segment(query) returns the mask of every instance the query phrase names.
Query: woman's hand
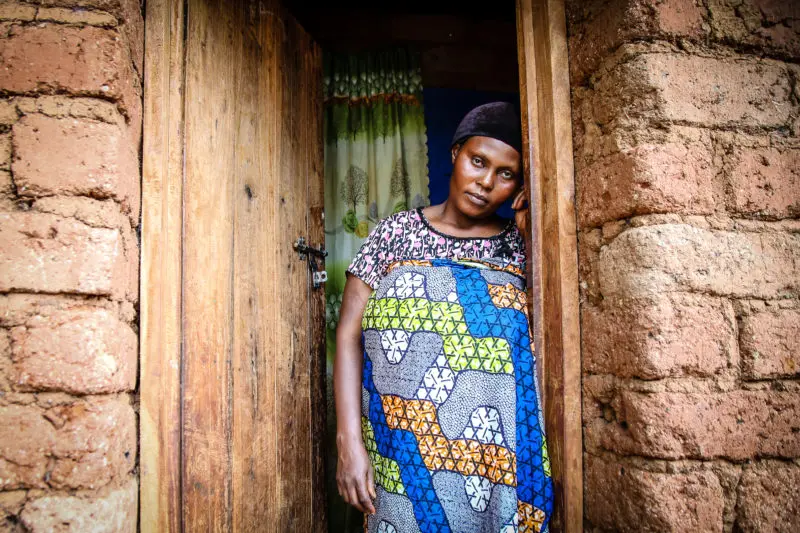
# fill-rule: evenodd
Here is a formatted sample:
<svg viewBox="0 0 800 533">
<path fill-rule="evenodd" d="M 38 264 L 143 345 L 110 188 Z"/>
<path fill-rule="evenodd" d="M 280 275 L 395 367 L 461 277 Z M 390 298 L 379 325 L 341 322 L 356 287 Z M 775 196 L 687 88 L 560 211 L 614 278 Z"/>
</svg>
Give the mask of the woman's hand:
<svg viewBox="0 0 800 533">
<path fill-rule="evenodd" d="M 373 289 L 361 280 L 352 276 L 348 276 L 345 284 L 339 322 L 337 329 L 336 356 L 334 367 L 334 391 L 336 404 L 338 461 L 337 474 L 337 484 L 339 493 L 347 503 L 354 506 L 362 512 L 374 514 L 375 510 L 372 499 L 376 498 L 372 468 L 361 434 L 361 390 L 363 355 L 361 322 L 368 299 Z"/>
<path fill-rule="evenodd" d="M 512 203 L 512 208 L 515 212 L 515 222 L 524 240 L 527 240 L 528 236 L 529 208 L 527 187 L 523 186 L 517 194 Z"/>
<path fill-rule="evenodd" d="M 372 468 L 369 457 L 360 434 L 349 437 L 337 437 L 338 461 L 336 478 L 338 491 L 346 503 L 352 505 L 363 513 L 374 514 L 375 510 L 372 500 L 376 498 L 376 493 Z"/>
</svg>

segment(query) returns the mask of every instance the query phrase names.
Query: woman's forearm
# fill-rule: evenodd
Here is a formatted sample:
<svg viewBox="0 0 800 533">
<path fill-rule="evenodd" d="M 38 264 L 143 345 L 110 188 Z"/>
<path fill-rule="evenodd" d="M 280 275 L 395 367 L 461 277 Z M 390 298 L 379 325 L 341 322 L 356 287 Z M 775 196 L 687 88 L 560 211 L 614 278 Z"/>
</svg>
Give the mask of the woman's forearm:
<svg viewBox="0 0 800 533">
<path fill-rule="evenodd" d="M 337 426 L 337 443 L 355 438 L 361 439 L 361 390 L 362 364 L 361 342 L 359 337 L 357 340 L 344 335 L 337 335 L 337 343 L 336 358 L 334 368 L 334 392 L 336 408 Z"/>
<path fill-rule="evenodd" d="M 362 332 L 361 323 L 365 307 L 372 290 L 370 286 L 357 278 L 349 276 L 345 285 L 336 338 L 336 355 L 334 367 L 334 392 L 337 421 L 337 443 L 343 439 L 361 438 L 361 386 L 363 355 L 361 340 Z"/>
</svg>

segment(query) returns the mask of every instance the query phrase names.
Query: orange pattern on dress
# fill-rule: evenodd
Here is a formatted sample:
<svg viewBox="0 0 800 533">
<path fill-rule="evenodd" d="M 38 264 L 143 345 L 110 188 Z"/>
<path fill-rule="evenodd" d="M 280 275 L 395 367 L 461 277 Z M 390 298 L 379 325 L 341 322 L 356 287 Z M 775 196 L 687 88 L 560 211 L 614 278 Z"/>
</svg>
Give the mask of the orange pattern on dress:
<svg viewBox="0 0 800 533">
<path fill-rule="evenodd" d="M 540 532 L 545 519 L 545 513 L 541 510 L 528 503 L 518 500 L 518 516 L 519 518 L 518 533 L 538 533 Z"/>
<path fill-rule="evenodd" d="M 427 468 L 432 471 L 443 470 L 455 471 L 465 475 L 478 475 L 484 477 L 493 483 L 500 483 L 511 486 L 516 486 L 516 455 L 506 447 L 494 444 L 484 444 L 476 440 L 468 439 L 449 440 L 442 434 L 435 405 L 427 400 L 407 400 L 397 396 L 387 395 L 381 397 L 388 427 L 392 429 L 402 429 L 410 431 L 417 437 L 419 451 Z"/>
<path fill-rule="evenodd" d="M 432 266 L 431 261 L 427 260 L 415 260 L 408 259 L 396 261 L 388 265 L 386 269 L 385 275 L 392 271 L 394 269 L 401 266 L 421 266 L 428 267 Z"/>
<path fill-rule="evenodd" d="M 525 312 L 527 311 L 527 296 L 525 291 L 517 289 L 513 284 L 509 283 L 505 285 L 497 285 L 489 284 L 488 288 L 491 299 L 495 306 L 501 308 L 510 308 Z"/>
</svg>

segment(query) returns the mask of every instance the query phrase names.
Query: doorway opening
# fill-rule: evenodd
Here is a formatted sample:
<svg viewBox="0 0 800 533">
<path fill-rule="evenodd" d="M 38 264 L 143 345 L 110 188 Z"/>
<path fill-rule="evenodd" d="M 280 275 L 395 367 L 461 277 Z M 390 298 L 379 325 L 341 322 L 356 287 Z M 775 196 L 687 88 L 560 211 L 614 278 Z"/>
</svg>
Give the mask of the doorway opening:
<svg viewBox="0 0 800 533">
<path fill-rule="evenodd" d="M 143 533 L 186 530 L 255 531 L 267 525 L 277 531 L 324 530 L 324 454 L 325 302 L 312 283 L 313 253 L 298 254 L 298 243 L 323 243 L 323 56 L 316 39 L 331 53 L 403 45 L 421 57 L 423 97 L 430 109 L 438 91 L 518 92 L 522 122 L 524 171 L 531 206 L 528 258 L 533 330 L 541 381 L 556 500 L 552 530 L 580 531 L 582 511 L 582 487 L 576 243 L 569 97 L 563 0 L 517 0 L 513 13 L 511 3 L 497 3 L 498 15 L 458 16 L 444 2 L 408 3 L 398 8 L 359 2 L 331 13 L 318 3 L 269 0 L 149 0 L 146 5 L 140 316 L 140 526 Z M 448 171 L 434 170 L 436 128 L 428 115 L 429 203 Z M 452 92 L 436 110 L 452 110 Z M 470 52 L 455 54 L 459 42 Z"/>
<path fill-rule="evenodd" d="M 514 0 L 499 0 L 488 10 L 454 9 L 453 3 L 436 0 L 423 2 L 377 3 L 356 0 L 331 7 L 330 2 L 310 1 L 287 2 L 287 9 L 322 48 L 324 60 L 325 120 L 325 193 L 327 268 L 326 299 L 327 388 L 326 479 L 329 531 L 353 533 L 363 530 L 363 516 L 340 499 L 336 487 L 336 433 L 332 373 L 335 350 L 335 332 L 347 265 L 363 241 L 379 220 L 400 210 L 440 204 L 447 198 L 451 170 L 450 143 L 458 123 L 469 110 L 484 103 L 499 101 L 511 102 L 519 110 L 519 91 L 516 26 L 516 5 Z M 384 118 L 372 114 L 389 114 L 398 121 L 380 135 L 365 130 L 382 128 Z M 508 201 L 499 212 L 506 218 L 514 217 Z M 349 137 L 337 138 L 337 128 L 348 130 Z M 395 85 L 395 76 L 405 79 Z M 354 141 L 357 134 L 366 141 Z M 381 110 L 373 108 L 378 99 Z M 415 123 L 415 114 L 423 116 Z"/>
</svg>

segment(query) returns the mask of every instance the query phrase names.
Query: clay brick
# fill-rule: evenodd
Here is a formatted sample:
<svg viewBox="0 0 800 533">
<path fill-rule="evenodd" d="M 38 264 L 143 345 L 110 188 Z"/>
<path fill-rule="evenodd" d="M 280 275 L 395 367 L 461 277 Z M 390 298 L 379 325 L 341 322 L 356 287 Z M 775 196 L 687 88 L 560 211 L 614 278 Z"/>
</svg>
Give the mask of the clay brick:
<svg viewBox="0 0 800 533">
<path fill-rule="evenodd" d="M 596 112 L 595 119 L 602 123 L 614 120 L 629 120 L 640 118 L 667 123 L 681 123 L 692 126 L 725 127 L 775 128 L 785 126 L 790 120 L 793 110 L 791 81 L 785 66 L 779 62 L 767 60 L 740 60 L 702 57 L 675 53 L 634 53 L 633 57 L 626 59 L 596 80 L 592 102 Z M 624 44 L 623 51 L 632 47 Z"/>
<path fill-rule="evenodd" d="M 46 488 L 45 477 L 48 461 L 45 454 L 53 448 L 55 436 L 52 425 L 42 416 L 41 410 L 31 406 L 13 405 L 0 406 L 0 468 L 0 490 L 19 488 Z"/>
<path fill-rule="evenodd" d="M 137 529 L 138 497 L 138 486 L 134 479 L 117 488 L 99 494 L 65 495 L 46 496 L 30 501 L 21 514 L 21 521 L 30 533 L 135 533 Z"/>
<path fill-rule="evenodd" d="M 766 310 L 743 317 L 740 338 L 744 377 L 755 379 L 764 379 L 778 377 L 790 377 L 800 375 L 800 310 L 792 309 L 782 309 L 778 310 Z"/>
<path fill-rule="evenodd" d="M 13 21 L 30 21 L 34 19 L 36 12 L 36 6 L 11 0 L 0 3 L 0 21 L 10 20 Z"/>
<path fill-rule="evenodd" d="M 12 354 L 15 370 L 14 380 L 18 387 L 27 390 L 56 390 L 76 393 L 90 394 L 131 390 L 135 387 L 136 371 L 137 337 L 130 326 L 120 321 L 110 311 L 102 309 L 80 308 L 47 316 L 37 315 L 25 325 L 11 329 Z"/>
<path fill-rule="evenodd" d="M 796 149 L 756 148 L 754 149 L 737 149 L 732 159 L 730 174 L 731 209 L 738 213 L 774 218 L 800 217 L 800 150 Z"/>
<path fill-rule="evenodd" d="M 130 235 L 118 230 L 90 227 L 78 221 L 44 213 L 24 212 L 0 213 L 0 291 L 23 291 L 53 293 L 60 292 L 114 297 L 118 299 L 129 298 L 135 302 L 138 271 L 138 250 Z"/>
<path fill-rule="evenodd" d="M 0 528 L 4 525 L 7 527 L 11 524 L 18 522 L 17 518 L 27 499 L 27 495 L 26 491 L 7 491 L 5 492 L 0 492 Z M 13 529 L 5 529 L 6 533 L 18 533 Z"/>
<path fill-rule="evenodd" d="M 624 42 L 645 39 L 662 39 L 669 40 L 677 38 L 699 39 L 707 33 L 707 29 L 704 25 L 706 10 L 701 4 L 692 0 L 595 0 L 589 1 L 574 2 L 568 7 L 570 36 L 569 42 L 570 60 L 570 70 L 574 83 L 579 83 L 596 69 L 601 60 Z"/>
<path fill-rule="evenodd" d="M 599 258 L 599 251 L 601 244 L 601 231 L 598 229 L 588 231 L 582 231 L 578 233 L 578 248 L 579 260 L 578 265 L 580 297 L 582 302 L 588 301 L 593 302 L 597 302 L 600 298 L 599 285 L 596 264 Z"/>
<path fill-rule="evenodd" d="M 582 312 L 582 349 L 584 372 L 596 374 L 612 374 L 618 377 L 629 378 L 655 379 L 678 376 L 713 376 L 738 363 L 734 314 L 730 303 L 723 299 L 697 295 L 665 295 L 649 299 L 623 299 L 605 300 L 602 307 L 584 305 Z"/>
<path fill-rule="evenodd" d="M 0 406 L 0 489 L 39 488 L 76 489 L 96 489 L 107 485 L 113 481 L 126 479 L 134 466 L 136 451 L 136 422 L 134 412 L 126 396 L 101 396 L 75 400 L 70 403 L 44 408 L 36 404 Z"/>
<path fill-rule="evenodd" d="M 0 135 L 0 168 L 5 169 L 10 168 L 11 158 L 11 139 L 10 135 Z"/>
<path fill-rule="evenodd" d="M 674 291 L 704 292 L 716 295 L 762 298 L 772 298 L 800 291 L 800 235 L 779 232 L 749 233 L 701 229 L 683 224 L 664 224 L 633 228 L 624 232 L 601 250 L 598 265 L 601 292 L 605 297 L 616 296 L 641 297 Z"/>
<path fill-rule="evenodd" d="M 708 0 L 710 24 L 714 39 L 731 44 L 742 44 L 761 49 L 763 52 L 776 54 L 785 57 L 800 57 L 800 9 L 797 2 L 777 0 Z"/>
<path fill-rule="evenodd" d="M 74 218 L 90 226 L 119 229 L 130 228 L 130 219 L 121 212 L 120 205 L 111 200 L 97 200 L 85 197 L 65 196 L 54 196 L 37 199 L 30 207 L 34 210 L 58 215 L 69 218 Z"/>
<path fill-rule="evenodd" d="M 699 140 L 687 142 L 671 142 L 663 144 L 644 143 L 609 156 L 600 158 L 577 171 L 577 187 L 579 222 L 582 227 L 594 227 L 608 221 L 639 215 L 654 213 L 709 214 L 715 211 L 715 170 L 710 143 Z"/>
<path fill-rule="evenodd" d="M 601 401 L 612 414 L 605 417 L 589 416 L 585 427 L 585 443 L 587 450 L 603 449 L 620 453 L 667 459 L 691 458 L 696 459 L 724 458 L 734 460 L 743 460 L 761 456 L 792 458 L 800 458 L 800 440 L 796 437 L 800 429 L 800 397 L 792 392 L 760 391 L 738 391 L 704 394 L 663 392 L 643 393 L 624 390 L 613 392 L 611 401 L 592 391 L 590 386 L 587 401 Z"/>
<path fill-rule="evenodd" d="M 138 10 L 140 0 L 37 0 L 38 3 L 44 6 L 71 8 L 79 8 L 106 11 L 114 14 L 121 19 L 130 20 L 125 18 L 125 14 L 130 12 L 133 7 Z"/>
<path fill-rule="evenodd" d="M 778 461 L 764 460 L 745 466 L 738 489 L 736 530 L 745 533 L 774 533 L 800 531 L 800 469 L 800 465 Z"/>
<path fill-rule="evenodd" d="M 11 354 L 11 347 L 8 330 L 4 329 L 0 329 L 0 394 L 11 390 L 11 386 L 9 380 L 9 376 L 12 375 Z"/>
<path fill-rule="evenodd" d="M 64 91 L 78 95 L 91 95 L 119 101 L 130 117 L 141 117 L 140 92 L 127 47 L 120 42 L 117 31 L 88 26 L 81 27 L 52 24 L 42 24 L 34 26 L 17 26 L 4 37 L 0 37 L 0 87 L 7 91 L 22 93 L 47 93 Z"/>
<path fill-rule="evenodd" d="M 19 195 L 29 197 L 49 196 L 57 194 L 82 195 L 97 198 L 113 198 L 119 201 L 134 220 L 138 219 L 140 199 L 139 166 L 136 147 L 126 133 L 120 127 L 111 124 L 71 119 L 60 119 L 39 115 L 30 115 L 22 118 L 13 126 L 14 144 L 14 159 L 12 168 Z"/>
<path fill-rule="evenodd" d="M 0 98 L 0 125 L 4 125 L 6 126 L 11 125 L 17 121 L 19 117 L 19 113 L 16 105 L 14 99 L 6 99 Z"/>
<path fill-rule="evenodd" d="M 104 298 L 93 298 L 89 299 L 79 296 L 56 294 L 9 293 L 11 294 L 0 294 L 0 327 L 9 329 L 20 326 L 26 326 L 29 322 L 34 321 L 40 316 L 47 316 L 79 310 L 88 309 L 102 309 L 110 311 L 122 321 L 129 324 L 134 323 L 137 317 L 132 303 L 128 301 L 119 302 Z"/>
<path fill-rule="evenodd" d="M 702 471 L 686 473 L 664 473 L 643 471 L 623 460 L 612 462 L 587 454 L 585 462 L 585 519 L 592 525 L 586 530 L 593 531 L 592 527 L 600 530 L 637 533 L 644 531 L 664 531 L 721 532 L 724 506 L 723 490 L 717 477 L 712 472 Z"/>
<path fill-rule="evenodd" d="M 137 71 L 142 74 L 144 42 L 144 21 L 142 15 L 141 0 L 38 0 L 42 6 L 62 7 L 72 9 L 79 8 L 91 10 L 105 11 L 115 16 L 122 25 L 120 30 L 129 47 Z"/>
<path fill-rule="evenodd" d="M 15 200 L 16 196 L 10 172 L 5 170 L 0 170 L 0 211 L 8 211 L 16 209 L 16 204 Z"/>
<path fill-rule="evenodd" d="M 116 26 L 117 22 L 117 18 L 111 14 L 106 12 L 89 10 L 82 8 L 73 9 L 65 8 L 51 8 L 41 7 L 36 15 L 36 19 L 42 21 L 52 21 L 73 24 L 84 24 L 108 27 Z"/>
</svg>

